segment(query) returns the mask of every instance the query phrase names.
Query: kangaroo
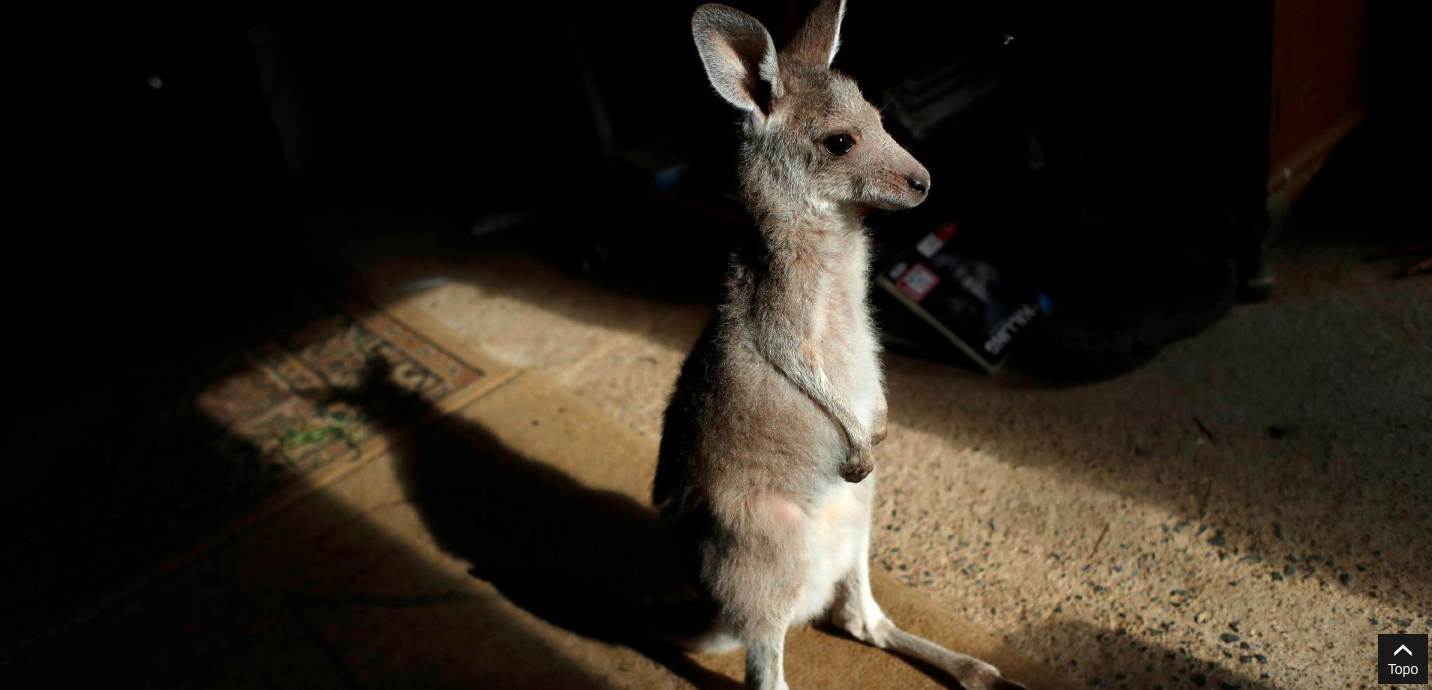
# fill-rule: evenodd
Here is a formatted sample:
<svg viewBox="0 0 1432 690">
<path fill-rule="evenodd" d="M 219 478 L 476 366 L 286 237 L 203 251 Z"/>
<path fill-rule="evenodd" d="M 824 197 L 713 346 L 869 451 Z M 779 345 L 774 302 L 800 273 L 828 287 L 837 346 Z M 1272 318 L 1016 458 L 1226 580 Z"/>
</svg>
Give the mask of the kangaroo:
<svg viewBox="0 0 1432 690">
<path fill-rule="evenodd" d="M 869 316 L 869 246 L 861 218 L 873 208 L 896 210 L 917 207 L 930 191 L 930 173 L 884 131 L 879 112 L 864 100 L 853 80 L 829 68 L 838 48 L 844 0 L 822 0 L 788 47 L 778 53 L 767 30 L 753 16 L 712 3 L 697 8 L 692 25 L 696 45 L 712 87 L 741 113 L 740 177 L 743 199 L 758 225 L 758 240 L 733 254 L 720 307 L 683 365 L 665 416 L 653 498 L 694 576 L 712 623 L 703 633 L 684 639 L 687 648 L 700 651 L 746 650 L 746 686 L 751 689 L 784 690 L 783 645 L 787 628 L 823 616 L 858 640 L 926 662 L 946 672 L 969 690 L 1018 689 L 992 665 L 901 630 L 881 611 L 870 590 L 868 549 L 875 482 L 872 448 L 885 437 L 887 408 L 878 345 Z"/>
</svg>

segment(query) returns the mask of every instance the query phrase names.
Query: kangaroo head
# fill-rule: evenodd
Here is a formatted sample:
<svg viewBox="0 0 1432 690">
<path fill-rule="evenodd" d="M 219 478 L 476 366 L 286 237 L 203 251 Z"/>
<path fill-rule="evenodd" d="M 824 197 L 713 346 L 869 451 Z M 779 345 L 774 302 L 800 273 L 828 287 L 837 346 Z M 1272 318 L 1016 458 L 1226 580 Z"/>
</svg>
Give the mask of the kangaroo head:
<svg viewBox="0 0 1432 690">
<path fill-rule="evenodd" d="M 722 97 L 743 112 L 741 175 L 744 194 L 755 213 L 827 214 L 841 209 L 859 213 L 871 207 L 893 210 L 911 208 L 924 201 L 930 186 L 929 172 L 885 132 L 879 111 L 865 100 L 852 79 L 829 68 L 839 45 L 839 28 L 844 12 L 844 0 L 822 0 L 793 40 L 778 53 L 767 30 L 753 17 L 724 5 L 708 4 L 697 8 L 692 22 L 695 42 L 711 84 Z"/>
</svg>

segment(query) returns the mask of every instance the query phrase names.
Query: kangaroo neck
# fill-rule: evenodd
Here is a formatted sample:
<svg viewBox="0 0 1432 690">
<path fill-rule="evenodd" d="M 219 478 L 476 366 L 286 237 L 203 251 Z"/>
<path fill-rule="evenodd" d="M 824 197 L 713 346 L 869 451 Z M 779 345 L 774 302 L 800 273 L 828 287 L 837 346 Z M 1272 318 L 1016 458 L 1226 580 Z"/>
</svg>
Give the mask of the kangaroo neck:
<svg viewBox="0 0 1432 690">
<path fill-rule="evenodd" d="M 860 218 L 854 214 L 833 214 L 829 216 L 794 216 L 777 221 L 767 216 L 759 226 L 759 243 L 752 255 L 748 255 L 752 265 L 756 291 L 771 299 L 774 292 L 787 293 L 798 302 L 823 304 L 835 294 L 860 296 L 867 292 L 869 276 L 869 245 Z M 849 301 L 865 303 L 863 299 Z"/>
<path fill-rule="evenodd" d="M 821 213 L 804 210 L 804 212 L 762 214 L 758 217 L 759 241 L 766 260 L 773 263 L 792 262 L 816 265 L 833 271 L 852 261 L 863 263 L 866 257 L 867 241 L 863 224 L 855 213 L 837 210 Z"/>
</svg>

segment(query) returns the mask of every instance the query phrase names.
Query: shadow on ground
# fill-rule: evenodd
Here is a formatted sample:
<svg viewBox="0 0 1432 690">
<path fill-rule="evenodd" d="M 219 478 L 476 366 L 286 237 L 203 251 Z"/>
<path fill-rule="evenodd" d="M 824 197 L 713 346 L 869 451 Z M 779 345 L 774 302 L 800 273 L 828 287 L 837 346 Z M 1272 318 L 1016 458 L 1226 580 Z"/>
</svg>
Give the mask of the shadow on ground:
<svg viewBox="0 0 1432 690">
<path fill-rule="evenodd" d="M 1259 664 L 1252 652 L 1247 652 L 1248 662 L 1231 659 L 1225 667 L 1189 657 L 1187 650 L 1132 641 L 1120 631 L 1099 629 L 1077 620 L 1046 621 L 1035 627 L 1031 635 L 1052 637 L 1057 640 L 1094 640 L 1094 649 L 1082 648 L 1078 655 L 1086 661 L 1076 669 L 1079 677 L 1090 679 L 1086 686 L 1115 690 L 1170 690 L 1190 687 L 1229 690 L 1281 690 L 1262 679 Z"/>
<path fill-rule="evenodd" d="M 645 600 L 668 601 L 697 615 L 700 609 L 680 605 L 695 596 L 666 530 L 653 510 L 619 493 L 589 488 L 561 471 L 511 450 L 484 428 L 454 415 L 439 418 L 392 451 L 401 487 L 439 547 L 471 565 L 470 574 L 494 585 L 504 596 L 533 615 L 585 637 L 632 648 L 700 688 L 726 690 L 740 685 L 691 661 L 682 651 L 635 628 L 635 607 Z M 366 384 L 343 397 L 363 408 L 386 408 L 399 398 L 409 405 L 426 404 L 392 383 L 384 360 L 373 360 Z"/>
<path fill-rule="evenodd" d="M 296 550 L 282 534 L 263 541 L 246 540 L 244 549 L 219 547 L 184 564 L 133 596 L 90 602 L 74 612 L 41 611 L 20 626 L 42 623 L 51 631 L 16 649 L 0 649 L 0 686 L 36 688 L 71 688 L 98 684 L 119 688 L 173 687 L 334 689 L 364 686 L 420 688 L 489 687 L 531 688 L 572 687 L 603 689 L 616 686 L 536 633 L 498 598 L 471 595 L 464 578 L 434 568 L 408 544 L 370 523 L 372 518 L 318 491 L 305 498 L 303 512 L 313 524 L 329 526 L 318 551 L 311 551 L 312 539 Z M 508 489 L 521 496 L 524 490 L 491 474 L 485 499 Z M 461 462 L 473 459 L 473 447 L 443 445 Z M 558 535 L 548 535 L 547 545 L 569 544 Z M 728 682 L 699 685 L 708 688 L 730 688 Z M 230 436 L 225 443 L 244 445 L 248 441 Z M 567 490 L 561 498 L 582 498 Z M 606 524 L 627 524 L 614 516 Z M 585 515 L 608 515 L 600 508 Z M 209 422 L 205 430 L 223 429 Z M 546 475 L 539 482 L 561 479 Z"/>
</svg>

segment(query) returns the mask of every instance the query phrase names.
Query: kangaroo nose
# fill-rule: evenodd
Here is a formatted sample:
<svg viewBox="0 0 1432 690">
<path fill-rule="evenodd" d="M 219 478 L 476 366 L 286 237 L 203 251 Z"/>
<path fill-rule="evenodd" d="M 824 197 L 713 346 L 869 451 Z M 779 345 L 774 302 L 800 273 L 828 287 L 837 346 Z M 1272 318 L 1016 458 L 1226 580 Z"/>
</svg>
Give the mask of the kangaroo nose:
<svg viewBox="0 0 1432 690">
<path fill-rule="evenodd" d="M 920 177 L 912 176 L 907 176 L 907 182 L 912 189 L 921 194 L 925 194 L 928 190 L 929 186 L 929 181 Z"/>
</svg>

